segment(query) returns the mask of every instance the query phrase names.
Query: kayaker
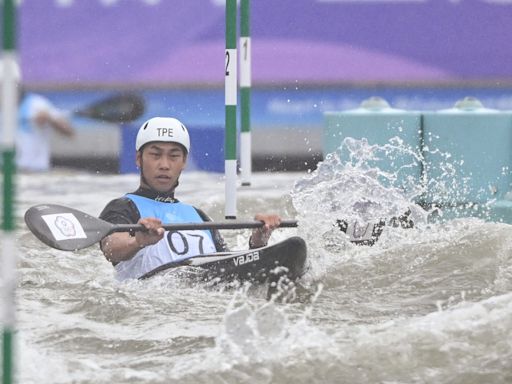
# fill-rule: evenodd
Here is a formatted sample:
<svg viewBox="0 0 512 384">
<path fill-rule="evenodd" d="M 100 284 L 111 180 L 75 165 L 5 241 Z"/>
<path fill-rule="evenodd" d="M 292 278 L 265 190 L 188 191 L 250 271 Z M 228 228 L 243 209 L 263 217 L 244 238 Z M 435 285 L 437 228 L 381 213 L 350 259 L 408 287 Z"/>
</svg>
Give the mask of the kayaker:
<svg viewBox="0 0 512 384">
<path fill-rule="evenodd" d="M 118 279 L 137 278 L 163 264 L 201 254 L 227 250 L 226 245 L 218 231 L 200 230 L 169 232 L 162 229 L 162 224 L 181 222 L 196 222 L 211 221 L 207 214 L 198 208 L 181 202 L 175 198 L 175 190 L 179 183 L 179 178 L 186 165 L 190 147 L 190 138 L 186 128 L 178 119 L 166 117 L 156 117 L 148 120 L 140 127 L 136 139 L 136 164 L 140 172 L 140 185 L 136 191 L 109 202 L 100 215 L 102 219 L 115 224 L 127 224 L 140 223 L 148 230 L 131 233 L 115 233 L 101 240 L 101 249 L 106 258 L 115 266 Z M 249 242 L 249 248 L 255 248 L 265 246 L 273 230 L 279 226 L 281 218 L 274 214 L 255 214 L 255 220 L 264 221 L 264 226 L 253 230 Z"/>
</svg>

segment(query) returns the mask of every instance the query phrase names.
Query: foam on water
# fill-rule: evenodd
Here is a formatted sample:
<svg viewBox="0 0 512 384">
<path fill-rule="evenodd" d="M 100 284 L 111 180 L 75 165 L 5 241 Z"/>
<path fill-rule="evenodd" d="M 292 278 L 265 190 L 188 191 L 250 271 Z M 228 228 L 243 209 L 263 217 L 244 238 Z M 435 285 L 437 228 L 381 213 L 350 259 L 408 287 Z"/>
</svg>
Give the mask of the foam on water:
<svg viewBox="0 0 512 384">
<path fill-rule="evenodd" d="M 413 202 L 423 190 L 400 175 L 410 152 L 397 141 L 378 147 L 362 141 L 347 142 L 310 174 L 256 174 L 251 188 L 239 190 L 240 219 L 251 218 L 257 212 L 273 211 L 299 220 L 299 228 L 278 230 L 272 235 L 271 243 L 298 234 L 307 240 L 311 268 L 301 283 L 311 296 L 303 300 L 266 302 L 264 290 L 253 287 L 213 287 L 192 285 L 182 272 L 143 281 L 116 282 L 112 268 L 96 246 L 73 254 L 50 249 L 38 242 L 22 224 L 22 215 L 29 206 L 45 202 L 68 205 L 96 215 L 109 200 L 137 187 L 136 176 L 91 175 L 65 171 L 19 178 L 20 193 L 17 213 L 20 229 L 17 234 L 19 249 L 18 330 L 17 334 L 19 383 L 133 383 L 296 383 L 366 382 L 511 383 L 512 349 L 512 249 L 511 226 L 472 219 L 428 222 L 428 213 Z M 183 178 L 177 198 L 202 207 L 216 219 L 223 219 L 223 177 L 201 173 L 187 173 Z M 340 218 L 364 221 L 400 214 L 409 209 L 413 213 L 416 226 L 411 229 L 387 227 L 374 247 L 356 246 L 333 223 Z M 231 248 L 247 248 L 248 231 L 239 230 L 222 232 Z M 399 172 L 381 171 L 377 161 L 383 156 L 396 156 Z"/>
</svg>

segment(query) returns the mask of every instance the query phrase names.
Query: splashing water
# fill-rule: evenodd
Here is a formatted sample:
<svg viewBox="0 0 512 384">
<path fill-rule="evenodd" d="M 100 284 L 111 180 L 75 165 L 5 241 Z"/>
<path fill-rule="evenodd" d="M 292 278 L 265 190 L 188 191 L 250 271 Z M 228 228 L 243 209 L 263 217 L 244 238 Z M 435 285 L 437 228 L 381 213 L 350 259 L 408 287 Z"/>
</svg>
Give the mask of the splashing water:
<svg viewBox="0 0 512 384">
<path fill-rule="evenodd" d="M 311 268 L 305 280 L 314 284 L 312 301 L 281 302 L 265 301 L 265 291 L 255 295 L 249 289 L 213 289 L 188 283 L 177 275 L 121 284 L 114 279 L 112 268 L 96 247 L 71 254 L 46 248 L 22 226 L 22 212 L 30 205 L 46 201 L 64 203 L 92 213 L 100 213 L 104 203 L 139 181 L 121 176 L 85 175 L 73 178 L 73 183 L 63 182 L 69 175 L 55 174 L 21 177 L 18 243 L 20 253 L 18 298 L 19 382 L 28 383 L 209 383 L 454 383 L 511 383 L 512 358 L 512 256 L 511 225 L 473 219 L 427 222 L 424 211 L 414 202 L 425 191 L 417 182 L 408 184 L 409 171 L 422 161 L 396 139 L 384 146 L 373 146 L 364 141 L 349 140 L 334 154 L 328 157 L 315 172 L 307 175 L 273 174 L 254 175 L 259 189 L 244 190 L 241 201 L 249 218 L 262 205 L 287 217 L 297 214 L 299 228 L 275 230 L 271 240 L 276 242 L 289 235 L 301 235 L 307 242 Z M 334 224 L 336 219 L 351 217 L 363 221 L 401 213 L 406 208 L 416 213 L 414 229 L 387 227 L 373 247 L 354 246 Z M 223 186 L 212 175 L 191 174 L 181 188 L 183 198 L 214 213 L 221 210 Z M 225 237 L 230 245 L 247 247 L 247 233 L 226 230 Z M 396 171 L 384 167 L 381 160 L 392 156 Z M 291 189 L 290 201 L 282 203 Z M 321 294 L 315 287 L 322 284 Z"/>
<path fill-rule="evenodd" d="M 335 152 L 328 154 L 315 171 L 295 183 L 291 194 L 295 208 L 306 219 L 315 223 L 315 227 L 324 232 L 328 230 L 329 224 L 339 218 L 359 223 L 364 223 L 397 216 L 409 211 L 416 225 L 435 219 L 441 219 L 446 212 L 450 213 L 447 218 L 474 216 L 490 219 L 488 208 L 493 200 L 478 204 L 470 200 L 481 201 L 488 191 L 484 185 L 477 190 L 471 190 L 471 173 L 464 169 L 464 159 L 435 148 L 435 142 L 439 137 L 428 136 L 429 145 L 425 145 L 420 149 L 411 147 L 398 137 L 393 137 L 384 145 L 371 144 L 365 139 L 345 138 L 340 146 Z M 425 160 L 424 155 L 428 155 L 429 162 Z"/>
<path fill-rule="evenodd" d="M 302 362 L 305 354 L 307 356 L 315 351 L 319 354 L 325 354 L 327 350 L 336 348 L 330 336 L 313 325 L 310 319 L 314 304 L 322 289 L 321 285 L 307 307 L 284 306 L 272 301 L 256 301 L 248 293 L 250 286 L 246 285 L 235 292 L 225 311 L 220 332 L 216 339 L 214 348 L 181 362 L 175 369 L 177 376 L 181 381 L 192 373 L 196 379 L 204 376 L 206 382 L 224 374 L 228 377 L 240 375 L 237 382 L 271 382 L 276 374 L 269 367 L 284 359 Z M 251 374 L 246 373 L 247 367 L 251 367 Z M 185 377 L 180 374 L 186 372 Z"/>
<path fill-rule="evenodd" d="M 320 163 L 315 171 L 296 182 L 291 193 L 293 204 L 299 215 L 301 223 L 306 223 L 306 228 L 302 233 L 307 239 L 308 244 L 315 244 L 319 247 L 330 239 L 330 243 L 347 245 L 348 238 L 341 235 L 339 230 L 333 230 L 333 225 L 337 220 L 342 219 L 363 227 L 369 222 L 376 222 L 397 217 L 409 211 L 416 226 L 427 222 L 428 212 L 423 209 L 414 201 L 426 191 L 410 171 L 420 163 L 421 159 L 414 150 L 406 146 L 400 138 L 393 138 L 385 146 L 370 145 L 366 139 L 358 140 L 346 137 L 336 152 L 327 155 L 324 161 Z M 389 166 L 390 158 L 392 167 L 388 171 Z"/>
<path fill-rule="evenodd" d="M 349 257 L 360 253 L 350 242 L 348 237 L 334 225 L 341 219 L 354 224 L 354 228 L 368 229 L 368 223 L 384 223 L 406 213 L 414 224 L 414 231 L 397 228 L 387 225 L 384 229 L 375 250 L 363 252 L 372 254 L 381 250 L 414 242 L 414 238 L 443 238 L 442 230 L 432 228 L 432 222 L 442 223 L 457 216 L 467 216 L 469 210 L 465 207 L 457 207 L 457 201 L 463 201 L 470 192 L 468 185 L 469 177 L 464 177 L 462 169 L 463 161 L 443 152 L 425 147 L 421 149 L 430 156 L 431 162 L 427 164 L 416 148 L 412 148 L 395 136 L 383 145 L 370 144 L 366 139 L 345 138 L 339 148 L 333 153 L 328 154 L 315 171 L 296 181 L 291 192 L 292 203 L 298 214 L 301 224 L 301 234 L 315 251 L 311 258 L 312 265 L 311 278 L 318 279 L 325 275 L 333 264 L 339 263 L 340 257 Z M 425 200 L 455 207 L 443 220 L 444 211 L 435 204 L 425 204 Z M 478 208 L 480 213 L 485 212 L 485 206 L 472 206 Z M 434 178 L 427 178 L 428 174 L 434 174 Z M 430 137 L 428 142 L 433 142 L 435 138 Z"/>
<path fill-rule="evenodd" d="M 311 215 L 319 214 L 330 220 L 341 218 L 364 222 L 400 215 L 409 210 L 413 210 L 418 221 L 425 221 L 426 215 L 413 201 L 424 192 L 424 188 L 415 181 L 412 175 L 407 174 L 409 169 L 417 165 L 420 160 L 412 149 L 406 147 L 400 139 L 396 138 L 384 146 L 370 145 L 365 139 L 361 140 L 346 138 L 336 152 L 327 155 L 325 159 L 311 175 L 305 177 L 296 183 L 292 192 L 293 203 L 296 209 L 307 218 Z M 385 171 L 384 161 L 389 162 L 389 159 L 410 159 L 413 163 L 402 163 L 395 170 Z"/>
</svg>

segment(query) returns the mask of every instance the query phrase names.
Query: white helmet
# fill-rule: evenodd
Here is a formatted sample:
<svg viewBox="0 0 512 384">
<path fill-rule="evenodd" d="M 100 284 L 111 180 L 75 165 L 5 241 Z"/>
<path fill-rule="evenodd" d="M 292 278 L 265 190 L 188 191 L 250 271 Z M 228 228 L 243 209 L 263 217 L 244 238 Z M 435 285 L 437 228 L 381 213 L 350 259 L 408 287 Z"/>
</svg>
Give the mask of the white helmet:
<svg viewBox="0 0 512 384">
<path fill-rule="evenodd" d="M 139 129 L 136 139 L 136 150 L 139 151 L 146 143 L 159 141 L 162 142 L 174 142 L 183 145 L 188 153 L 190 148 L 190 140 L 188 132 L 185 126 L 178 120 L 174 118 L 164 117 L 154 117 L 145 122 Z"/>
</svg>

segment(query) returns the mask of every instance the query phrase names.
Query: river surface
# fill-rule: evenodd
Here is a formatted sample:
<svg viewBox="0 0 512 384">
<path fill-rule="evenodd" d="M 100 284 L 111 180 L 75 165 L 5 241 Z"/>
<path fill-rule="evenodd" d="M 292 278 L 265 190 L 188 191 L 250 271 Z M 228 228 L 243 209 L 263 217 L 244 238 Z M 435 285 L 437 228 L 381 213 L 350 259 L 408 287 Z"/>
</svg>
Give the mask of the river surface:
<svg viewBox="0 0 512 384">
<path fill-rule="evenodd" d="M 374 247 L 353 245 L 332 223 L 341 214 L 363 220 L 369 216 L 395 214 L 410 205 L 410 197 L 399 197 L 385 187 L 382 192 L 368 183 L 367 174 L 354 168 L 335 171 L 329 166 L 312 173 L 254 173 L 251 187 L 238 188 L 238 219 L 250 219 L 258 212 L 275 212 L 299 220 L 299 228 L 275 230 L 270 243 L 298 234 L 307 241 L 310 267 L 296 296 L 282 302 L 267 302 L 264 289 L 256 287 L 198 287 L 177 276 L 156 277 L 146 281 L 116 282 L 112 266 L 105 260 L 97 246 L 76 252 L 56 251 L 39 242 L 24 225 L 23 214 L 30 206 L 46 202 L 66 205 L 97 216 L 108 201 L 136 188 L 139 179 L 134 175 L 102 175 L 59 169 L 40 175 L 17 176 L 18 260 L 16 367 L 19 383 L 435 383 L 512 383 L 512 226 L 469 218 L 436 223 L 423 222 L 421 210 L 412 207 L 417 225 L 411 229 L 387 227 Z M 204 208 L 215 220 L 223 219 L 224 183 L 222 175 L 185 171 L 176 196 L 181 200 Z M 231 249 L 246 249 L 249 230 L 227 230 L 222 232 Z M 359 204 L 353 200 L 372 194 L 374 203 Z"/>
</svg>

